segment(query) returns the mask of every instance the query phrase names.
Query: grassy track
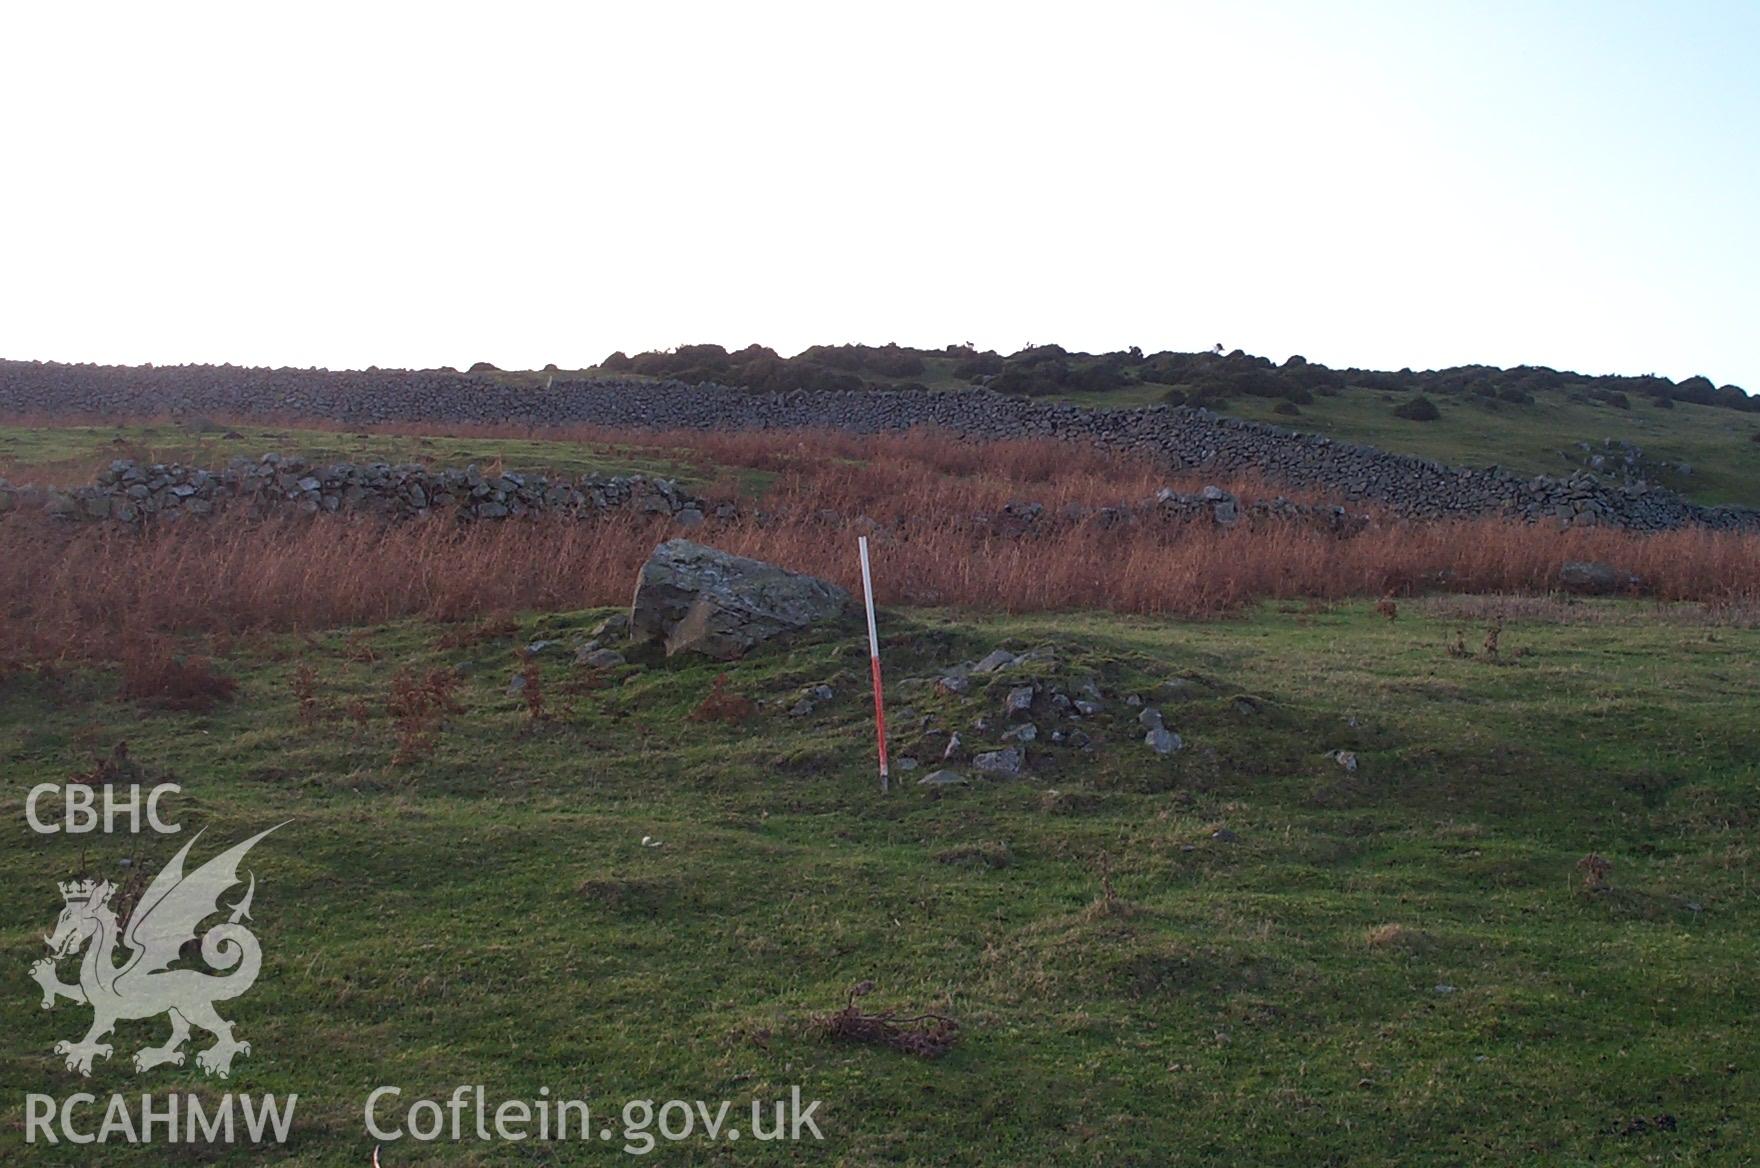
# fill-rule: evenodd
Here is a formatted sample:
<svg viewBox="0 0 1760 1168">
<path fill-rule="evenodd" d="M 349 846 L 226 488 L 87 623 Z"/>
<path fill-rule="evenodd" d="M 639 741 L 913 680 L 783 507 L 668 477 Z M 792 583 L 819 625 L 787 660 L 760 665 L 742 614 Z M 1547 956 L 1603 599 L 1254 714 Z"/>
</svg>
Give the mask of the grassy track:
<svg viewBox="0 0 1760 1168">
<path fill-rule="evenodd" d="M 361 1102 L 374 1085 L 400 1085 L 407 1101 L 482 1082 L 494 1098 L 535 1098 L 540 1086 L 594 1100 L 768 1098 L 797 1083 L 822 1105 L 823 1146 L 686 1143 L 660 1152 L 672 1163 L 1016 1164 L 1743 1163 L 1758 1141 L 1760 908 L 1752 889 L 1760 771 L 1750 698 L 1760 680 L 1760 630 L 1709 627 L 1630 605 L 1578 605 L 1506 625 L 1496 662 L 1478 653 L 1484 622 L 1451 619 L 1436 601 L 1386 622 L 1367 608 L 1260 610 L 1249 619 L 1197 625 L 1086 615 L 978 619 L 922 610 L 884 616 L 899 753 L 926 714 L 982 742 L 968 724 L 1026 675 L 1070 685 L 1096 676 L 1107 694 L 1097 759 L 1052 750 L 1036 775 L 933 794 L 912 784 L 881 798 L 869 764 L 864 649 L 855 630 L 730 666 L 728 686 L 768 704 L 741 726 L 687 721 L 719 669 L 675 662 L 619 669 L 614 685 L 568 697 L 569 658 L 541 658 L 550 718 L 534 727 L 506 688 L 516 642 L 579 636 L 604 613 L 532 616 L 512 635 L 442 651 L 435 625 L 236 642 L 220 664 L 241 681 L 238 698 L 208 714 L 152 713 L 113 701 L 114 678 L 95 672 L 13 677 L 0 692 L 3 827 L 0 967 L 11 970 L 0 1061 L 0 1161 L 75 1164 L 260 1163 L 250 1150 L 24 1149 L 19 1120 L 24 1092 L 218 1090 L 191 1068 L 130 1074 L 126 1054 L 161 1037 L 162 1024 L 125 1023 L 88 1084 L 65 1072 L 49 1047 L 85 1028 L 84 1007 L 41 1012 L 25 972 L 60 906 L 53 884 L 80 866 L 114 878 L 125 855 L 155 866 L 205 824 L 200 853 L 291 818 L 251 856 L 265 971 L 230 1014 L 251 1044 L 229 1088 L 301 1095 L 286 1164 L 365 1165 Z M 123 736 L 139 761 L 177 776 L 182 837 L 40 837 L 23 828 L 22 796 L 34 782 L 61 782 Z M 961 1041 L 940 1061 L 817 1039 L 804 1023 L 870 977 L 873 1008 L 934 1009 L 961 1020 Z M 427 759 L 398 767 L 382 702 L 394 671 L 463 665 L 462 702 Z M 401 1143 L 384 1163 L 569 1164 L 618 1160 L 610 1147 Z M 1056 657 L 954 698 L 911 681 L 997 646 L 1052 646 Z M 1143 748 L 1127 693 L 1157 701 L 1189 747 L 1166 761 Z M 301 662 L 315 670 L 322 720 L 302 725 L 291 680 Z M 1592 850 L 1613 860 L 1611 891 L 1583 892 L 1574 864 Z M 838 697 L 807 718 L 769 704 L 821 681 Z M 1637 1130 L 1632 1121 L 1667 1114 L 1674 1131 Z M 1355 775 L 1326 755 L 1354 749 Z"/>
</svg>

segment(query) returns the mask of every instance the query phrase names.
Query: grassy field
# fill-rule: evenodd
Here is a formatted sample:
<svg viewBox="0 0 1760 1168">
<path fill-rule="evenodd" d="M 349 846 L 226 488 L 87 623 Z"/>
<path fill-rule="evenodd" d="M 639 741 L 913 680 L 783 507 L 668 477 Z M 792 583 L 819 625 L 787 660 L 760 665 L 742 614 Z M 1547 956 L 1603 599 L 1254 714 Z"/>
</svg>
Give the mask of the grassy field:
<svg viewBox="0 0 1760 1168">
<path fill-rule="evenodd" d="M 1542 391 L 1531 405 L 1437 397 L 1441 418 L 1427 422 L 1400 419 L 1391 410 L 1411 395 L 1389 394 L 1357 387 L 1318 397 L 1294 416 L 1275 413 L 1276 401 L 1242 395 L 1229 400 L 1220 412 L 1463 466 L 1498 466 L 1525 475 L 1564 475 L 1585 468 L 1589 454 L 1578 445 L 1587 442 L 1615 468 L 1621 442 L 1641 446 L 1651 480 L 1702 503 L 1760 506 L 1759 415 L 1685 403 L 1663 410 L 1640 396 L 1626 409 Z M 654 473 L 695 485 L 705 482 L 711 469 L 682 450 L 668 456 L 622 448 L 616 443 L 569 443 L 536 433 L 525 439 L 494 439 L 472 434 L 404 436 L 237 424 L 235 429 L 207 431 L 168 421 L 158 425 L 69 427 L 0 426 L 0 475 L 42 481 L 45 472 L 78 482 L 102 459 L 121 456 L 216 465 L 234 454 L 256 454 L 268 448 L 307 455 L 315 461 L 418 461 L 449 465 L 502 458 L 510 469 Z M 1054 400 L 1097 408 L 1131 408 L 1163 402 L 1169 387 L 1144 382 L 1109 392 L 1068 393 Z M 960 392 L 970 385 L 953 377 L 954 360 L 931 358 L 918 382 L 933 392 Z M 501 371 L 491 376 L 511 384 L 539 388 L 551 374 Z M 600 376 L 600 370 L 555 373 L 556 378 Z M 1690 464 L 1690 474 L 1657 468 Z M 904 384 L 903 379 L 874 378 L 877 384 Z M 761 489 L 765 479 L 745 483 L 747 490 Z"/>
<path fill-rule="evenodd" d="M 1318 396 L 1296 416 L 1276 414 L 1274 400 L 1243 395 L 1232 398 L 1218 411 L 1456 465 L 1503 467 L 1517 473 L 1563 475 L 1585 467 L 1588 454 L 1577 445 L 1586 441 L 1615 464 L 1618 452 L 1601 449 L 1605 438 L 1638 445 L 1650 465 L 1688 463 L 1691 473 L 1656 472 L 1651 479 L 1702 503 L 1760 506 L 1760 443 L 1749 440 L 1760 431 L 1760 415 L 1685 403 L 1663 410 L 1640 396 L 1625 410 L 1556 392 L 1540 392 L 1532 404 L 1486 403 L 1469 397 L 1436 399 L 1443 416 L 1429 423 L 1395 418 L 1391 410 L 1411 396 L 1351 387 L 1330 396 Z M 1162 403 L 1170 387 L 1140 382 L 1112 391 L 1067 393 L 1053 399 L 1096 408 L 1131 408 Z M 929 357 L 923 375 L 910 379 L 936 392 L 966 390 L 968 383 L 953 377 L 954 359 Z M 520 384 L 542 384 L 540 374 L 503 374 Z M 872 377 L 877 384 L 904 384 L 907 379 Z M 597 370 L 585 370 L 579 376 L 597 376 Z"/>
<path fill-rule="evenodd" d="M 1395 418 L 1391 410 L 1410 395 L 1389 395 L 1362 389 L 1349 389 L 1330 397 L 1318 397 L 1295 417 L 1275 414 L 1272 401 L 1247 397 L 1232 399 L 1225 412 L 1458 465 L 1498 465 L 1519 473 L 1562 475 L 1583 467 L 1586 454 L 1576 444 L 1587 440 L 1600 454 L 1604 438 L 1641 446 L 1646 460 L 1691 465 L 1690 475 L 1660 474 L 1655 480 L 1703 503 L 1735 503 L 1760 507 L 1760 443 L 1749 439 L 1760 430 L 1760 415 L 1684 403 L 1664 410 L 1639 397 L 1626 411 L 1593 402 L 1573 401 L 1561 394 L 1541 393 L 1530 406 L 1497 402 L 1494 409 L 1473 398 L 1436 398 L 1442 417 L 1429 423 Z M 1610 464 L 1617 464 L 1617 451 L 1606 451 Z"/>
<path fill-rule="evenodd" d="M 1029 776 L 950 788 L 875 789 L 863 640 L 854 628 L 725 666 L 641 658 L 590 680 L 563 654 L 538 656 L 546 718 L 506 692 L 518 644 L 578 640 L 608 611 L 526 615 L 513 627 L 406 624 L 303 636 L 251 635 L 213 646 L 239 692 L 207 713 L 171 713 L 118 701 L 110 671 L 68 667 L 15 673 L 0 690 L 0 756 L 5 762 L 0 959 L 12 972 L 0 1062 L 0 1161 L 53 1164 L 263 1163 L 262 1153 L 241 1149 L 24 1148 L 19 1107 L 24 1092 L 219 1090 L 191 1068 L 130 1073 L 127 1054 L 162 1037 L 163 1024 L 125 1023 L 89 1082 L 66 1072 L 50 1047 L 84 1031 L 85 1007 L 39 1011 L 26 973 L 61 905 L 53 882 L 84 870 L 120 880 L 125 857 L 152 868 L 203 826 L 199 856 L 287 819 L 251 856 L 264 973 L 230 1013 L 251 1045 L 228 1088 L 301 1096 L 284 1164 L 364 1166 L 372 1150 L 361 1107 L 373 1086 L 399 1085 L 405 1103 L 480 1082 L 493 1100 L 576 1094 L 602 1107 L 631 1099 L 770 1100 L 797 1084 L 821 1105 L 822 1144 L 661 1144 L 667 1162 L 897 1164 L 1742 1164 L 1760 1147 L 1759 910 L 1753 886 L 1760 766 L 1751 702 L 1760 678 L 1760 630 L 1719 626 L 1694 608 L 1456 598 L 1404 603 L 1392 622 L 1366 604 L 1265 606 L 1236 621 L 1191 623 L 1080 613 L 1004 618 L 917 609 L 882 614 L 897 755 L 912 753 L 925 718 L 989 746 L 1009 687 L 1099 685 L 1105 708 L 1083 721 L 1096 753 L 1034 743 Z M 24 792 L 87 769 L 121 738 L 140 765 L 176 777 L 180 837 L 41 837 L 23 827 Z M 869 1010 L 934 1011 L 959 1020 L 958 1042 L 939 1060 L 824 1038 L 811 1024 L 869 978 Z M 403 763 L 385 701 L 397 673 L 460 670 L 459 708 Z M 613 1146 L 408 1142 L 383 1149 L 390 1164 L 576 1164 L 619 1159 Z M 936 694 L 926 679 L 999 646 L 1046 651 L 960 696 Z M 1143 747 L 1131 695 L 1158 705 L 1187 748 L 1164 760 Z M 743 721 L 691 720 L 723 669 L 726 689 L 761 704 Z M 836 696 L 806 717 L 785 713 L 803 687 L 824 682 Z M 1607 888 L 1587 890 L 1577 862 L 1591 852 L 1612 861 Z M 1508 609 L 1494 657 L 1482 645 L 1498 610 Z"/>
<path fill-rule="evenodd" d="M 1442 417 L 1428 422 L 1400 419 L 1391 412 L 1413 395 L 1384 393 L 1357 387 L 1316 398 L 1295 416 L 1275 413 L 1277 401 L 1243 395 L 1230 399 L 1219 412 L 1461 466 L 1499 466 L 1522 475 L 1566 475 L 1585 468 L 1588 454 L 1577 445 L 1583 441 L 1607 456 L 1610 467 L 1618 465 L 1620 442 L 1641 446 L 1647 463 L 1690 464 L 1691 473 L 1657 472 L 1651 479 L 1701 503 L 1760 506 L 1760 443 L 1749 440 L 1760 430 L 1760 416 L 1684 402 L 1665 410 L 1640 397 L 1626 411 L 1591 401 L 1573 401 L 1563 393 L 1541 392 L 1532 404 L 1487 403 L 1471 398 L 1434 397 Z M 1071 393 L 1060 400 L 1091 407 L 1124 408 L 1155 404 L 1165 398 L 1166 386 L 1139 384 L 1108 393 Z M 1615 450 L 1603 449 L 1605 439 L 1614 439 Z"/>
<path fill-rule="evenodd" d="M 364 462 L 417 463 L 442 467 L 500 464 L 509 470 L 564 473 L 642 474 L 672 478 L 689 487 L 704 487 L 718 476 L 717 468 L 680 451 L 637 450 L 617 442 L 580 442 L 534 431 L 530 437 L 445 432 L 444 427 L 424 426 L 425 433 L 357 432 L 273 425 L 133 421 L 114 425 L 0 425 L 0 476 L 14 481 L 69 486 L 89 483 L 96 471 L 118 458 L 219 468 L 235 457 L 255 458 L 268 451 L 304 458 L 313 463 Z M 767 476 L 748 470 L 740 478 L 747 487 L 761 487 Z"/>
</svg>

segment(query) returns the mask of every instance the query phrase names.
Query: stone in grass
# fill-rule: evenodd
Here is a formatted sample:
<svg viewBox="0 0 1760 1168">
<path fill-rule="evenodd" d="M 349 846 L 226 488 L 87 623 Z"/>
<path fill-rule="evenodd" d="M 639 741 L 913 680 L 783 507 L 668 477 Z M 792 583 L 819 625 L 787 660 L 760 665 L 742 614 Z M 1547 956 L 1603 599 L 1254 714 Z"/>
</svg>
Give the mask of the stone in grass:
<svg viewBox="0 0 1760 1168">
<path fill-rule="evenodd" d="M 958 772 L 950 769 L 938 769 L 931 772 L 916 783 L 920 786 L 940 787 L 962 785 L 967 782 L 966 778 Z"/>
<path fill-rule="evenodd" d="M 893 765 L 898 771 L 903 772 L 913 771 L 918 768 L 920 764 L 916 758 L 909 756 L 901 756 L 893 761 Z"/>
<path fill-rule="evenodd" d="M 834 700 L 835 692 L 830 686 L 821 683 L 804 689 L 795 705 L 789 711 L 791 715 L 800 716 L 811 714 L 822 704 Z M 908 721 L 909 710 L 899 710 L 899 722 Z"/>
<path fill-rule="evenodd" d="M 1021 719 L 1029 717 L 1035 694 L 1035 688 L 1029 685 L 1012 688 L 1006 697 L 1005 712 L 1013 719 Z"/>
<path fill-rule="evenodd" d="M 591 630 L 591 636 L 605 640 L 628 636 L 630 631 L 630 619 L 627 613 L 620 613 L 609 616 L 603 620 Z"/>
<path fill-rule="evenodd" d="M 946 695 L 959 695 L 968 691 L 970 683 L 967 677 L 956 674 L 948 674 L 939 678 L 936 683 L 936 688 L 939 693 Z"/>
<path fill-rule="evenodd" d="M 1165 756 L 1183 749 L 1183 741 L 1179 735 L 1161 726 L 1157 726 L 1148 731 L 1144 739 L 1145 744 L 1151 748 L 1156 754 Z"/>
<path fill-rule="evenodd" d="M 1151 706 L 1143 708 L 1139 713 L 1136 720 L 1147 730 L 1155 730 L 1163 727 L 1164 723 L 1163 716 L 1157 708 Z"/>
<path fill-rule="evenodd" d="M 1228 843 L 1234 843 L 1239 842 L 1239 836 L 1228 827 L 1224 826 L 1219 828 L 1211 834 L 1211 838 L 1217 842 Z"/>
<path fill-rule="evenodd" d="M 1328 755 L 1342 768 L 1349 773 L 1355 773 L 1358 768 L 1358 757 L 1353 751 L 1335 750 Z"/>
<path fill-rule="evenodd" d="M 626 663 L 625 657 L 616 651 L 608 648 L 597 648 L 580 653 L 576 659 L 576 664 L 594 668 L 612 668 Z"/>
<path fill-rule="evenodd" d="M 977 662 L 972 668 L 971 672 L 985 674 L 992 673 L 1014 663 L 1016 659 L 1016 655 L 1009 651 L 999 648 L 988 654 Z"/>
<path fill-rule="evenodd" d="M 1019 777 L 1024 767 L 1024 753 L 1018 748 L 1010 747 L 996 751 L 986 752 L 975 755 L 971 761 L 972 768 L 981 773 L 998 777 Z"/>
<path fill-rule="evenodd" d="M 1003 734 L 1002 737 L 1007 740 L 1023 743 L 1034 741 L 1038 736 L 1039 732 L 1037 726 L 1031 722 L 1026 722 Z"/>
<path fill-rule="evenodd" d="M 954 732 L 950 736 L 942 756 L 943 761 L 951 761 L 959 757 L 963 750 L 963 741 L 958 733 Z"/>
</svg>

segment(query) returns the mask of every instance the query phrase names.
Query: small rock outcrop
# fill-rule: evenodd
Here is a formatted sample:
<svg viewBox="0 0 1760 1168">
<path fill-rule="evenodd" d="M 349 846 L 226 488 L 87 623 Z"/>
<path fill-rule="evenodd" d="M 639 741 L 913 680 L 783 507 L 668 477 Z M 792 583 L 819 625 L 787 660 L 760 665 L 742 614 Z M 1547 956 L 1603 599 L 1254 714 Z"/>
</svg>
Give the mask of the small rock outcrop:
<svg viewBox="0 0 1760 1168">
<path fill-rule="evenodd" d="M 664 643 L 667 656 L 692 651 L 720 660 L 736 659 L 763 642 L 838 620 L 847 612 L 851 598 L 844 589 L 827 581 L 679 538 L 660 544 L 640 571 L 630 613 L 630 629 L 633 640 Z"/>
</svg>

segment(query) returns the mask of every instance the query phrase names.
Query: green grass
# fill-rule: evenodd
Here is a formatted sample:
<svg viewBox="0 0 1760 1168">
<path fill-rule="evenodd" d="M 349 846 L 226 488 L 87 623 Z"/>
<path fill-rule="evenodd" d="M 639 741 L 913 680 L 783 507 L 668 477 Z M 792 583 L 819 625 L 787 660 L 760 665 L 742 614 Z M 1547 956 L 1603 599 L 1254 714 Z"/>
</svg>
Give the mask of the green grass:
<svg viewBox="0 0 1760 1168">
<path fill-rule="evenodd" d="M 1577 444 L 1587 441 L 1616 467 L 1618 452 L 1601 449 L 1604 438 L 1638 445 L 1648 463 L 1691 464 L 1691 474 L 1659 473 L 1651 479 L 1701 503 L 1760 506 L 1760 443 L 1749 440 L 1760 428 L 1760 415 L 1684 403 L 1662 410 L 1643 398 L 1634 398 L 1630 410 L 1570 399 L 1562 393 L 1540 393 L 1530 405 L 1484 402 L 1469 397 L 1433 397 L 1443 416 L 1429 423 L 1396 418 L 1391 411 L 1412 396 L 1350 387 L 1332 396 L 1318 396 L 1295 416 L 1275 413 L 1278 401 L 1242 395 L 1229 400 L 1219 412 L 1461 466 L 1500 466 L 1517 474 L 1562 476 L 1584 468 L 1588 455 Z M 1072 393 L 1056 399 L 1090 407 L 1129 408 L 1162 402 L 1168 387 L 1140 384 L 1105 393 Z"/>
<path fill-rule="evenodd" d="M 127 423 L 106 426 L 0 427 L 0 465 L 19 482 L 28 481 L 32 471 L 68 464 L 83 466 L 95 459 L 122 458 L 217 467 L 238 456 L 256 458 L 268 451 L 301 456 L 313 462 L 417 462 L 446 468 L 503 461 L 507 470 L 557 472 L 575 477 L 583 473 L 634 474 L 674 478 L 687 487 L 701 487 L 719 476 L 721 468 L 685 457 L 612 443 L 583 443 L 539 438 L 529 439 L 451 435 L 415 436 L 336 432 L 293 427 L 244 425 L 211 429 L 175 423 L 147 424 Z M 736 470 L 743 490 L 758 491 L 771 477 L 766 471 Z"/>
<path fill-rule="evenodd" d="M 1686 403 L 1664 410 L 1637 396 L 1628 410 L 1570 398 L 1564 393 L 1541 392 L 1530 406 L 1497 401 L 1491 407 L 1473 398 L 1436 397 L 1443 417 L 1430 423 L 1396 419 L 1391 410 L 1410 396 L 1349 387 L 1332 396 L 1318 396 L 1296 416 L 1277 414 L 1275 400 L 1241 396 L 1228 400 L 1220 412 L 1462 466 L 1500 466 L 1522 475 L 1564 475 L 1584 468 L 1587 455 L 1577 444 L 1588 441 L 1600 452 L 1604 438 L 1642 446 L 1647 463 L 1691 464 L 1691 474 L 1662 473 L 1652 479 L 1701 503 L 1760 506 L 1760 442 L 1749 441 L 1760 429 L 1760 415 Z M 1094 408 L 1133 408 L 1162 403 L 1170 386 L 1140 382 L 1112 391 L 1067 393 L 1051 399 Z M 954 358 L 927 358 L 924 375 L 910 379 L 869 378 L 880 386 L 916 381 L 937 392 L 969 389 L 969 384 L 953 377 Z"/>
<path fill-rule="evenodd" d="M 1275 414 L 1272 401 L 1243 397 L 1229 401 L 1229 413 L 1438 460 L 1453 465 L 1498 465 L 1522 474 L 1565 474 L 1582 467 L 1585 454 L 1575 444 L 1587 440 L 1599 451 L 1604 438 L 1642 446 L 1646 460 L 1691 464 L 1691 475 L 1663 475 L 1658 481 L 1702 503 L 1736 503 L 1760 507 L 1760 443 L 1748 440 L 1760 429 L 1760 415 L 1684 403 L 1662 410 L 1645 399 L 1635 398 L 1629 410 L 1569 400 L 1562 394 L 1540 394 L 1532 406 L 1497 402 L 1494 410 L 1471 398 L 1435 398 L 1443 417 L 1429 423 L 1394 418 L 1392 408 L 1409 397 L 1350 388 L 1333 397 L 1317 397 L 1297 418 Z"/>
<path fill-rule="evenodd" d="M 291 818 L 252 855 L 264 974 L 230 1013 L 255 1050 L 237 1064 L 231 1090 L 300 1094 L 296 1136 L 280 1164 L 364 1165 L 371 1150 L 360 1108 L 370 1087 L 401 1085 L 406 1102 L 482 1082 L 494 1098 L 535 1098 L 540 1085 L 605 1104 L 631 1098 L 752 1099 L 801 1088 L 822 1101 L 823 1146 L 684 1144 L 661 1152 L 671 1163 L 1018 1164 L 1732 1164 L 1750 1161 L 1758 1133 L 1760 908 L 1752 891 L 1760 770 L 1751 703 L 1760 675 L 1760 631 L 1673 623 L 1650 608 L 1609 604 L 1560 608 L 1569 621 L 1511 620 L 1497 662 L 1448 655 L 1460 622 L 1408 611 L 1389 624 L 1361 605 L 1197 625 L 1095 615 L 971 619 L 933 611 L 882 614 L 898 755 L 927 715 L 962 731 L 1024 675 L 1106 689 L 1097 760 L 1067 754 L 1033 777 L 932 794 L 910 782 L 882 797 L 873 775 L 864 642 L 854 629 L 725 667 L 732 689 L 772 703 L 824 681 L 838 697 L 807 719 L 771 706 L 740 727 L 686 720 L 723 667 L 674 661 L 635 666 L 534 730 L 506 689 L 513 639 L 438 651 L 436 627 L 407 623 L 370 632 L 371 661 L 343 633 L 240 643 L 221 664 L 241 681 L 238 699 L 206 715 L 153 713 L 117 703 L 104 673 L 14 677 L 0 694 L 0 758 L 5 760 L 0 966 L 12 971 L 0 1061 L 0 1161 L 78 1164 L 267 1163 L 248 1149 L 24 1149 L 19 1123 L 24 1092 L 217 1090 L 191 1070 L 130 1074 L 125 1057 L 160 1028 L 127 1023 L 88 1084 L 66 1073 L 49 1047 L 85 1028 L 83 1007 L 41 1012 L 25 973 L 59 907 L 53 884 L 85 861 L 106 876 L 130 853 L 156 864 L 205 824 L 199 852 Z M 60 782 L 124 736 L 134 757 L 183 783 L 181 837 L 39 837 L 23 827 L 22 797 L 34 782 Z M 961 1041 L 940 1061 L 817 1039 L 805 1023 L 866 977 L 878 984 L 871 1008 L 936 1009 L 962 1021 Z M 464 702 L 427 760 L 399 768 L 380 704 L 394 670 L 465 665 Z M 956 699 L 918 680 L 997 645 L 1052 647 L 1057 655 Z M 578 1146 L 404 1144 L 385 1163 L 587 1163 Z M 300 660 L 317 668 L 323 704 L 374 703 L 372 722 L 299 725 L 289 679 Z M 1127 693 L 1149 694 L 1190 745 L 1167 761 L 1141 747 Z M 602 612 L 528 617 L 518 638 L 580 637 Z M 1613 860 L 1612 892 L 1584 893 L 1573 865 L 1591 850 Z M 556 656 L 543 664 L 553 712 L 573 667 Z M 1676 1130 L 1620 1135 L 1628 1120 L 1667 1113 Z M 1392 923 L 1404 939 L 1373 946 L 1368 931 Z M 1326 755 L 1354 749 L 1354 776 Z"/>
<path fill-rule="evenodd" d="M 1409 397 L 1352 387 L 1304 406 L 1298 416 L 1279 415 L 1274 400 L 1243 396 L 1229 400 L 1221 412 L 1461 466 L 1499 466 L 1522 475 L 1564 475 L 1585 467 L 1584 441 L 1601 453 L 1604 438 L 1639 445 L 1650 465 L 1690 463 L 1691 474 L 1658 473 L 1653 480 L 1701 503 L 1760 506 L 1760 443 L 1750 439 L 1760 428 L 1760 416 L 1682 402 L 1667 411 L 1636 397 L 1629 411 L 1543 392 L 1531 406 L 1464 398 L 1436 398 L 1443 417 L 1427 423 L 1393 417 L 1392 408 Z M 698 487 L 717 476 L 718 470 L 679 452 L 671 457 L 611 444 L 451 436 L 417 437 L 338 433 L 283 427 L 239 426 L 237 439 L 176 424 L 116 426 L 0 427 L 0 472 L 25 482 L 30 469 L 110 454 L 216 466 L 234 455 L 257 456 L 269 449 L 303 454 L 315 461 L 412 461 L 457 466 L 502 458 L 509 470 L 659 474 Z M 1130 408 L 1161 403 L 1169 387 L 1140 383 L 1105 393 L 1071 393 L 1055 400 L 1097 408 Z M 953 359 L 930 359 L 920 382 L 935 393 L 970 388 L 952 377 Z M 735 469 L 743 491 L 758 493 L 773 477 L 764 472 Z M 512 384 L 542 385 L 545 374 L 506 372 L 495 376 Z M 595 376 L 592 369 L 557 376 Z"/>
</svg>

